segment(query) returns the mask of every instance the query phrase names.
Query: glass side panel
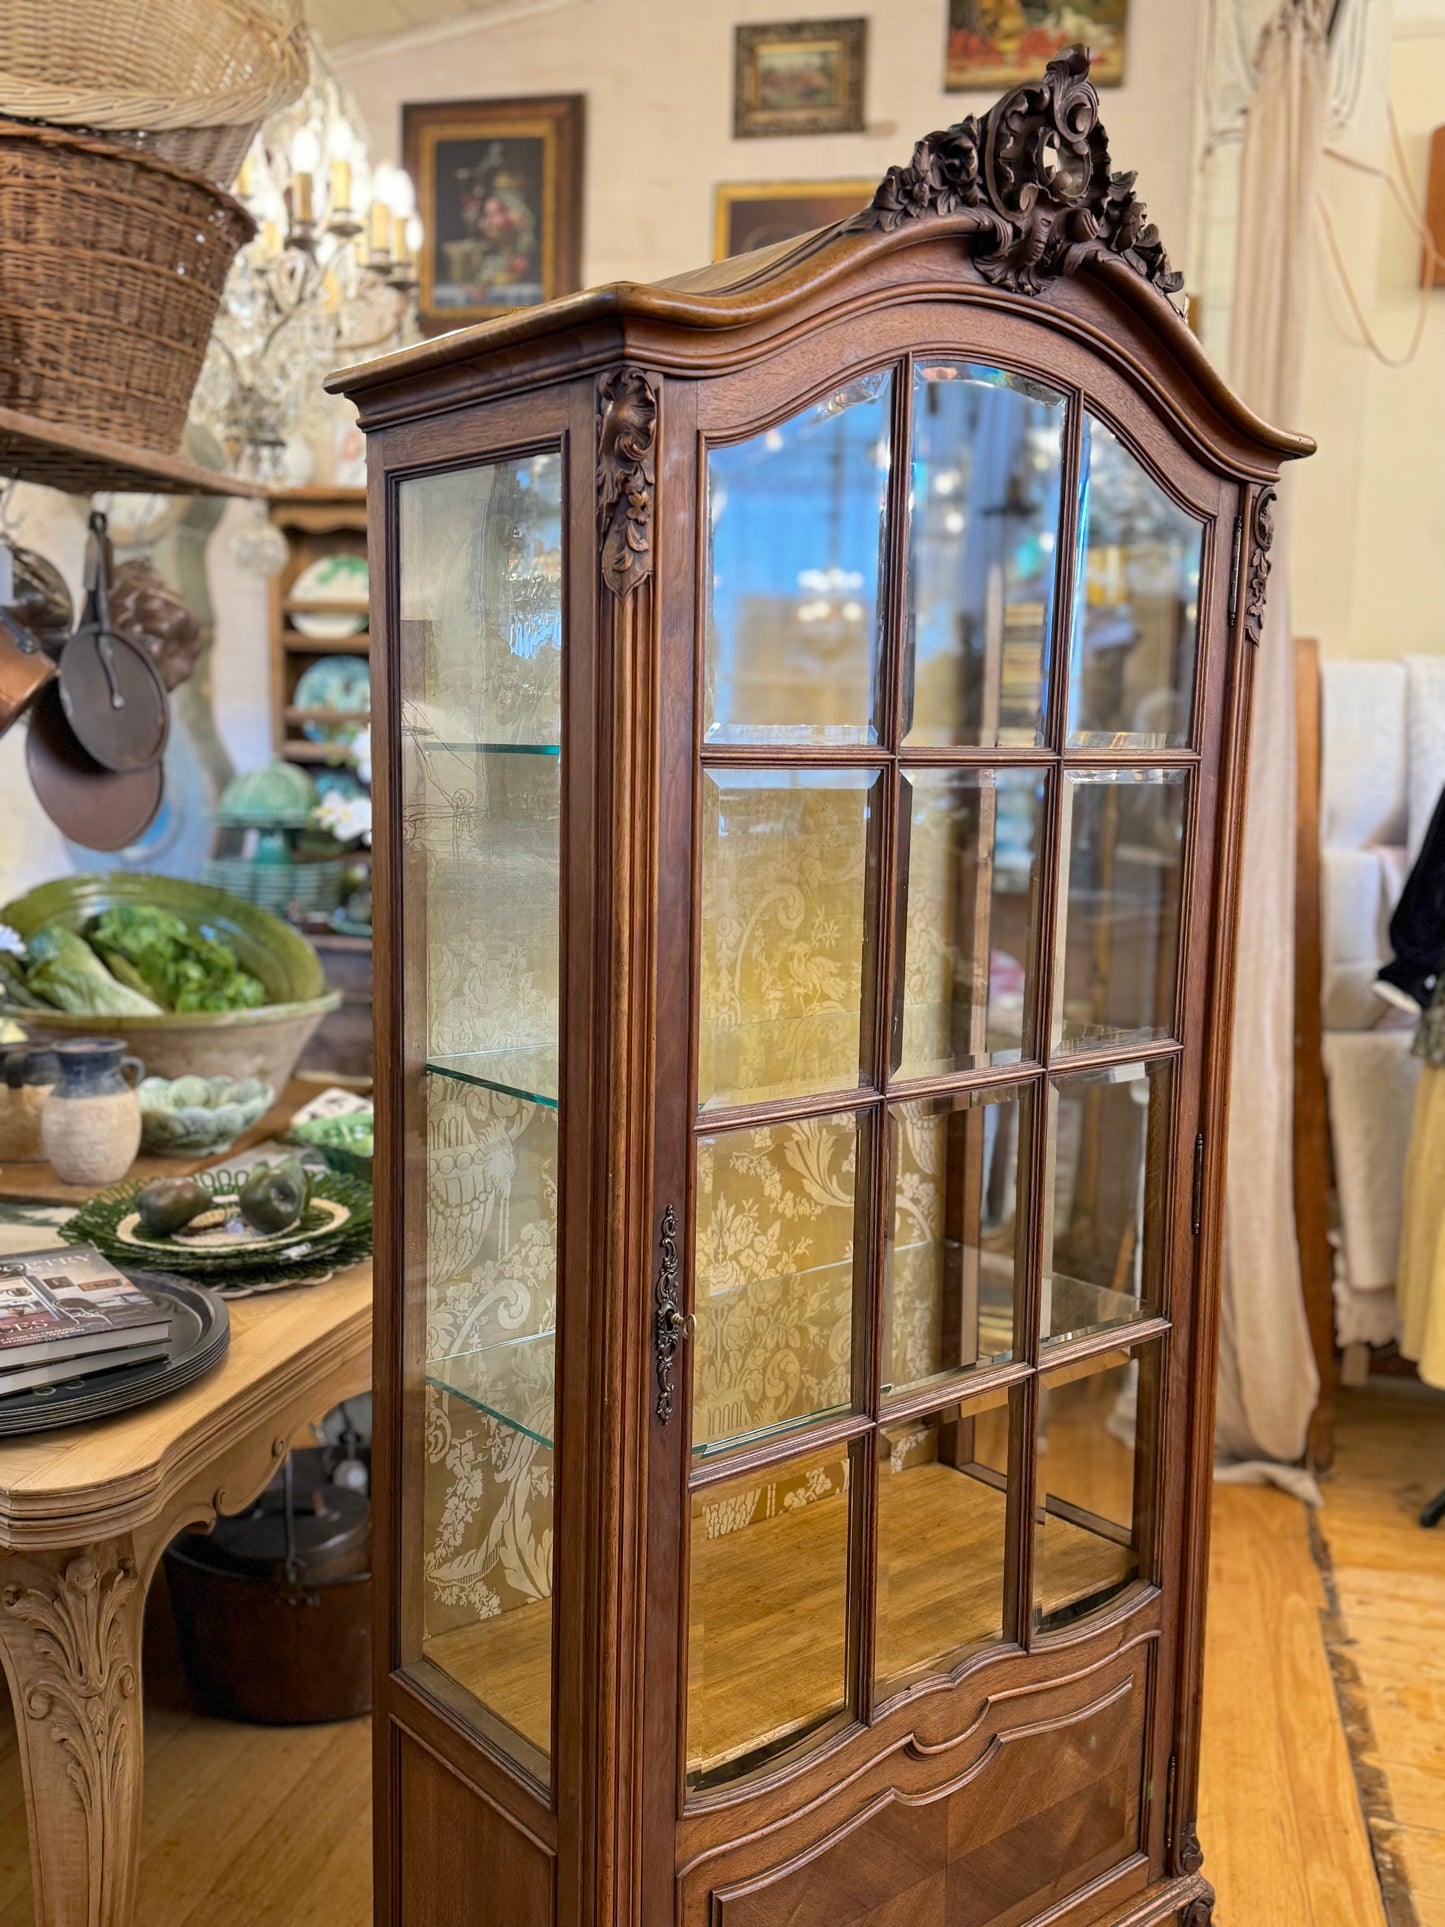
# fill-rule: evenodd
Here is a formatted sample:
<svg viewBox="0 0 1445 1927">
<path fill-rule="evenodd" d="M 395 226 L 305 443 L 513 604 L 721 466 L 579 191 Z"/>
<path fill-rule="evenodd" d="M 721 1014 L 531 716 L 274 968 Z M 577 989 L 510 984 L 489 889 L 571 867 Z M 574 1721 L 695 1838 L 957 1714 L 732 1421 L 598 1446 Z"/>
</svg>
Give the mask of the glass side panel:
<svg viewBox="0 0 1445 1927">
<path fill-rule="evenodd" d="M 902 1394 L 979 1366 L 1006 1361 L 1013 1355 L 1016 1284 L 1024 1276 L 1026 1221 L 1020 1209 L 1020 1175 L 1026 1164 L 1033 1099 L 1031 1091 L 999 1087 L 952 1097 L 897 1103 L 889 1109 L 889 1216 L 884 1258 L 883 1396 Z"/>
<path fill-rule="evenodd" d="M 1061 833 L 1063 898 L 1054 1036 L 1055 1052 L 1072 1052 L 1168 1038 L 1175 1030 L 1187 776 L 1183 771 L 1115 770 L 1104 772 L 1067 772 L 1064 781 Z"/>
<path fill-rule="evenodd" d="M 1081 566 L 1074 601 L 1068 704 L 1068 743 L 1101 747 L 1163 748 L 1188 744 L 1193 704 L 1203 524 L 1172 500 L 1112 432 L 1086 414 L 1082 434 L 1079 551 Z"/>
<path fill-rule="evenodd" d="M 420 1632 L 420 1654 L 470 1694 L 479 1733 L 537 1778 L 548 1779 L 552 1709 L 552 1592 L 560 1085 L 562 587 L 560 454 L 554 452 L 401 482 L 399 490 L 403 927 L 407 1044 L 424 1062 L 420 1100 L 427 1128 L 423 1223 L 408 1222 L 409 1316 L 423 1312 L 425 1392 L 419 1506 L 422 1540 L 404 1567 Z"/>
<path fill-rule="evenodd" d="M 851 1398 L 854 1255 L 858 1200 L 866 1197 L 864 1138 L 855 1115 L 814 1118 L 703 1137 L 697 1145 L 693 1366 L 693 1450 L 699 1454 L 848 1408 Z"/>
<path fill-rule="evenodd" d="M 1051 1081 L 1043 1205 L 1042 1334 L 1045 1345 L 1132 1322 L 1160 1309 L 1175 1066 L 1171 1060 L 1070 1075 Z"/>
<path fill-rule="evenodd" d="M 1151 1345 L 1113 1351 L 1041 1374 L 1038 1413 L 1034 1622 L 1040 1630 L 1058 1630 L 1105 1606 L 1139 1575 L 1157 1411 L 1159 1347 Z"/>
<path fill-rule="evenodd" d="M 883 1428 L 877 1435 L 879 1460 L 876 1685 L 880 1699 L 956 1664 L 968 1653 L 1002 1638 L 1009 1450 L 1009 1394 L 1000 1389 L 926 1417 Z"/>
<path fill-rule="evenodd" d="M 892 1069 L 896 1078 L 932 1077 L 1020 1059 L 1032 1033 L 1032 1000 L 1036 969 L 1039 881 L 1038 858 L 1046 778 L 1039 770 L 917 768 L 901 778 L 897 885 L 904 901 L 892 1039 Z"/>
<path fill-rule="evenodd" d="M 1063 396 L 1037 380 L 963 362 L 924 362 L 915 367 L 902 740 L 908 745 L 1042 744 L 1046 706 L 1048 646 L 1052 619 L 1066 404 Z"/>
<path fill-rule="evenodd" d="M 418 743 L 556 747 L 560 743 L 562 627 L 562 466 L 558 450 L 409 480 L 399 487 L 399 608 L 403 659 L 419 666 L 419 676 L 405 676 L 402 691 L 403 730 L 416 732 Z"/>
<path fill-rule="evenodd" d="M 702 806 L 702 905 L 698 1096 L 701 1107 L 769 1100 L 804 1092 L 856 1089 L 861 1080 L 863 989 L 872 963 L 878 770 L 710 770 L 704 772 Z"/>
<path fill-rule="evenodd" d="M 710 593 L 706 634 L 705 739 L 711 743 L 869 743 L 878 740 L 878 680 L 881 586 L 885 548 L 893 379 L 882 370 L 852 382 L 788 420 L 741 443 L 712 447 L 707 455 Z"/>
<path fill-rule="evenodd" d="M 686 1749 L 688 1785 L 700 1789 L 734 1780 L 847 1715 L 848 1585 L 852 1460 L 838 1447 L 692 1493 Z"/>
</svg>

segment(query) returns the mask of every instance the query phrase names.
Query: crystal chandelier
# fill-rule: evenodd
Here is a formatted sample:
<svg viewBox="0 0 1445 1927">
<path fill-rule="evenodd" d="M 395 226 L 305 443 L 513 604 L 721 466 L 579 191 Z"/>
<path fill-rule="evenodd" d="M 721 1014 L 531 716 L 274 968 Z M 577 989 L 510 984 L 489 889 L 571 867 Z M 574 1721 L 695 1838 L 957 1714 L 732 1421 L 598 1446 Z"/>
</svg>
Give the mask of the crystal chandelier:
<svg viewBox="0 0 1445 1927">
<path fill-rule="evenodd" d="M 312 79 L 302 98 L 264 123 L 244 163 L 234 191 L 256 217 L 258 234 L 233 265 L 191 411 L 220 440 L 236 473 L 273 486 L 286 478 L 287 452 L 327 406 L 321 381 L 330 370 L 416 338 L 414 262 L 421 238 L 412 183 L 401 169 L 370 165 L 364 128 L 356 103 L 313 52 Z"/>
</svg>

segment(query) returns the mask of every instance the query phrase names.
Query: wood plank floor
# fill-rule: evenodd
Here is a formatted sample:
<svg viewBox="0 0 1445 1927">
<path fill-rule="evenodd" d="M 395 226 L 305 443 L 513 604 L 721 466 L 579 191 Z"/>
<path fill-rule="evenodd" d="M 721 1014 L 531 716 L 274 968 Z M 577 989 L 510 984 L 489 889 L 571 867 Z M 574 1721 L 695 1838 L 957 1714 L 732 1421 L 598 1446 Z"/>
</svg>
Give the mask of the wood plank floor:
<svg viewBox="0 0 1445 1927">
<path fill-rule="evenodd" d="M 1369 1391 L 1343 1394 L 1338 1467 L 1316 1521 L 1295 1501 L 1268 1489 L 1218 1488 L 1210 1605 L 1200 1832 L 1221 1927 L 1445 1927 L 1445 1527 L 1427 1535 L 1415 1523 L 1421 1503 L 1445 1483 L 1445 1401 L 1430 1404 Z M 206 1721 L 188 1710 L 177 1674 L 172 1633 L 163 1610 L 154 1614 L 148 1646 L 146 1815 L 139 1927 L 370 1927 L 369 1724 L 274 1730 Z M 30 1886 L 13 1730 L 0 1715 L 0 1924 L 22 1927 L 30 1920 Z M 1340 1712 L 1341 1699 L 1363 1766 L 1365 1814 Z"/>
</svg>

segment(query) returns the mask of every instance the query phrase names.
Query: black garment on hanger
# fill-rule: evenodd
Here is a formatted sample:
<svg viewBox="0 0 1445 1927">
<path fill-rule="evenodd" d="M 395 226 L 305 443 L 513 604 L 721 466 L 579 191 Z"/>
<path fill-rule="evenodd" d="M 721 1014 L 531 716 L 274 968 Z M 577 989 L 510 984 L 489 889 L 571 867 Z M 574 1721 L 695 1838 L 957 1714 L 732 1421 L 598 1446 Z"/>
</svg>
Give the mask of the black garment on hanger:
<svg viewBox="0 0 1445 1927">
<path fill-rule="evenodd" d="M 1445 791 L 1440 793 L 1425 838 L 1390 922 L 1389 937 L 1394 956 L 1378 973 L 1378 977 L 1410 995 L 1422 1008 L 1429 1003 L 1437 975 L 1445 966 Z"/>
</svg>

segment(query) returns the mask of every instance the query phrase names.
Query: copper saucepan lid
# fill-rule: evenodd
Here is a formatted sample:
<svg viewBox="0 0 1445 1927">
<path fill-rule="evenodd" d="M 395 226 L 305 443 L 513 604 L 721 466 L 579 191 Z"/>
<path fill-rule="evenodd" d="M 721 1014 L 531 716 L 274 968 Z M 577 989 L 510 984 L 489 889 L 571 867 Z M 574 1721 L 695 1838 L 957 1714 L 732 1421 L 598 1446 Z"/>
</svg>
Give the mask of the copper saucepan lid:
<svg viewBox="0 0 1445 1927">
<path fill-rule="evenodd" d="M 137 840 L 156 817 L 163 795 L 163 768 L 159 760 L 136 771 L 116 772 L 92 759 L 75 735 L 66 716 L 59 685 L 53 682 L 41 690 L 31 709 L 26 746 L 26 761 L 31 784 L 43 809 L 65 836 L 87 848 L 104 851 L 121 850 Z"/>
</svg>

